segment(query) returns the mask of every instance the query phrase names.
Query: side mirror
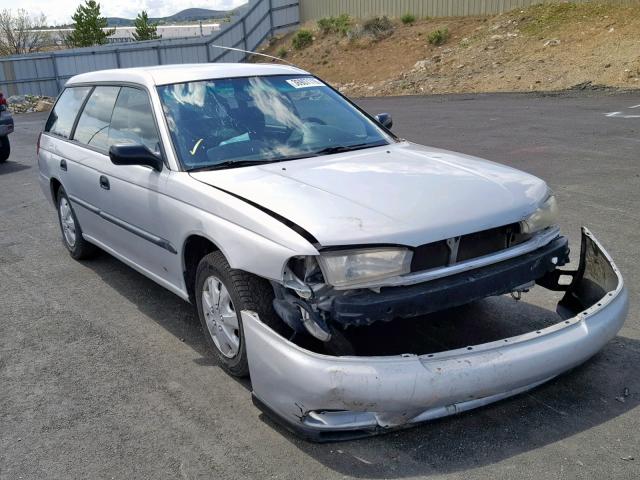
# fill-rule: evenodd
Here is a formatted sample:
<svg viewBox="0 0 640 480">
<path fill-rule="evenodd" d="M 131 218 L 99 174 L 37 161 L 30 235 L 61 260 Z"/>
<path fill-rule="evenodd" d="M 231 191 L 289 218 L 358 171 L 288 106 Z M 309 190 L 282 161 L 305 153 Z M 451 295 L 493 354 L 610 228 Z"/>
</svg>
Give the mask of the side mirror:
<svg viewBox="0 0 640 480">
<path fill-rule="evenodd" d="M 113 164 L 118 165 L 139 165 L 148 166 L 157 171 L 161 171 L 163 168 L 163 162 L 161 158 L 146 147 L 142 145 L 112 145 L 109 150 L 109 156 Z"/>
<path fill-rule="evenodd" d="M 390 114 L 386 113 L 380 113 L 375 116 L 375 118 L 381 125 L 390 130 L 392 128 L 393 124 L 392 116 Z"/>
</svg>

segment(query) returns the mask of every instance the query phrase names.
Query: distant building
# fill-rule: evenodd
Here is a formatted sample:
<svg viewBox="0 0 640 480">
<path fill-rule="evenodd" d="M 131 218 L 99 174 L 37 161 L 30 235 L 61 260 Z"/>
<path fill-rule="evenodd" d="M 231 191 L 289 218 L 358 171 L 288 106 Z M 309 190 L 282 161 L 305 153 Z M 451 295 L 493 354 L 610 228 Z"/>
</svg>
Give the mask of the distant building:
<svg viewBox="0 0 640 480">
<path fill-rule="evenodd" d="M 157 35 L 162 38 L 182 38 L 189 37 L 208 36 L 216 31 L 220 30 L 220 23 L 208 23 L 206 24 L 176 25 L 161 25 L 157 26 Z M 116 33 L 108 38 L 110 43 L 116 43 L 134 41 L 133 34 L 135 31 L 135 27 L 116 27 Z"/>
<path fill-rule="evenodd" d="M 221 29 L 219 23 L 210 23 L 204 24 L 179 25 L 157 25 L 157 33 L 158 37 L 166 39 L 173 38 L 183 38 L 204 36 L 208 36 Z M 133 33 L 137 30 L 133 27 L 115 27 L 115 33 L 107 38 L 109 43 L 125 43 L 134 41 Z M 48 29 L 43 31 L 48 32 L 49 42 L 53 45 L 64 45 L 64 37 L 74 30 L 70 28 L 62 28 L 60 29 Z"/>
</svg>

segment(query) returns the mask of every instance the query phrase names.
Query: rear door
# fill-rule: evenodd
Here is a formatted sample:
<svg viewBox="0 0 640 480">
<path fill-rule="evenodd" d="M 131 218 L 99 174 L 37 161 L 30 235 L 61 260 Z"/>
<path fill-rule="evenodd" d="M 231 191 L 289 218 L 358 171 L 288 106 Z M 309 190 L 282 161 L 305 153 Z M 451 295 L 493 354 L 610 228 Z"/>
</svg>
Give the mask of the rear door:
<svg viewBox="0 0 640 480">
<path fill-rule="evenodd" d="M 114 107 L 120 88 L 116 86 L 96 86 L 92 90 L 85 102 L 71 134 L 71 141 L 61 146 L 64 156 L 67 160 L 68 194 L 85 235 L 101 241 L 108 231 L 108 222 L 99 215 L 99 206 L 101 195 L 101 176 L 106 163 L 109 163 L 107 141 L 109 127 Z"/>
</svg>

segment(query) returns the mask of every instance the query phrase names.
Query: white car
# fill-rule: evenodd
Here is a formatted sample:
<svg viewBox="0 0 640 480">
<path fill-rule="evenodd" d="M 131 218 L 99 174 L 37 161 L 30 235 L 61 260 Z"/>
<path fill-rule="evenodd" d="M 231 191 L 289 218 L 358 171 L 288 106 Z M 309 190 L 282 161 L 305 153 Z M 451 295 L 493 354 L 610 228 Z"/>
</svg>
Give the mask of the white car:
<svg viewBox="0 0 640 480">
<path fill-rule="evenodd" d="M 578 364 L 597 352 L 623 326 L 628 296 L 614 263 L 585 228 L 580 268 L 572 272 L 558 269 L 569 261 L 568 243 L 558 229 L 556 200 L 543 180 L 512 168 L 465 155 L 409 143 L 392 134 L 390 115 L 370 116 L 321 80 L 297 68 L 278 65 L 203 64 L 97 71 L 72 77 L 59 97 L 37 143 L 42 190 L 57 208 L 65 246 L 75 259 L 87 258 L 99 247 L 196 306 L 206 336 L 221 366 L 235 376 L 251 375 L 254 402 L 293 431 L 317 440 L 369 434 L 465 410 L 526 390 Z M 558 323 L 540 331 L 453 351 L 385 356 L 361 356 L 350 340 L 375 323 L 420 316 L 490 296 L 528 290 L 536 283 L 550 289 L 566 291 Z"/>
</svg>

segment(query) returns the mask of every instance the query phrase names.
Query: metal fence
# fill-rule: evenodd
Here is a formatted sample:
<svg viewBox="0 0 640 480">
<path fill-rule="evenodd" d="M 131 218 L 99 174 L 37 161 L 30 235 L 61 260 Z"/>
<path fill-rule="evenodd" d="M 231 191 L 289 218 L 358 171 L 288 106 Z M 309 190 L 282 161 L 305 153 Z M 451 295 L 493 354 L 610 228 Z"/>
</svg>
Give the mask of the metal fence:
<svg viewBox="0 0 640 480">
<path fill-rule="evenodd" d="M 335 16 L 346 13 L 356 18 L 365 18 L 377 15 L 386 15 L 392 17 L 399 17 L 406 13 L 411 13 L 419 17 L 438 17 L 476 15 L 495 14 L 518 8 L 544 3 L 544 0 L 300 0 L 300 13 L 301 23 L 329 16 Z M 608 4 L 631 5 L 640 3 L 640 0 L 609 0 Z M 577 3 L 585 3 L 591 0 L 573 0 Z"/>
<path fill-rule="evenodd" d="M 6 96 L 24 94 L 56 96 L 68 78 L 78 74 L 96 70 L 181 63 L 230 62 L 244 61 L 246 55 L 241 52 L 225 50 L 217 46 L 231 47 L 247 50 L 254 50 L 271 35 L 299 24 L 299 5 L 297 0 L 251 0 L 239 18 L 235 18 L 212 36 L 193 39 L 156 40 L 120 45 L 109 45 L 11 57 L 0 58 L 0 89 Z"/>
</svg>

